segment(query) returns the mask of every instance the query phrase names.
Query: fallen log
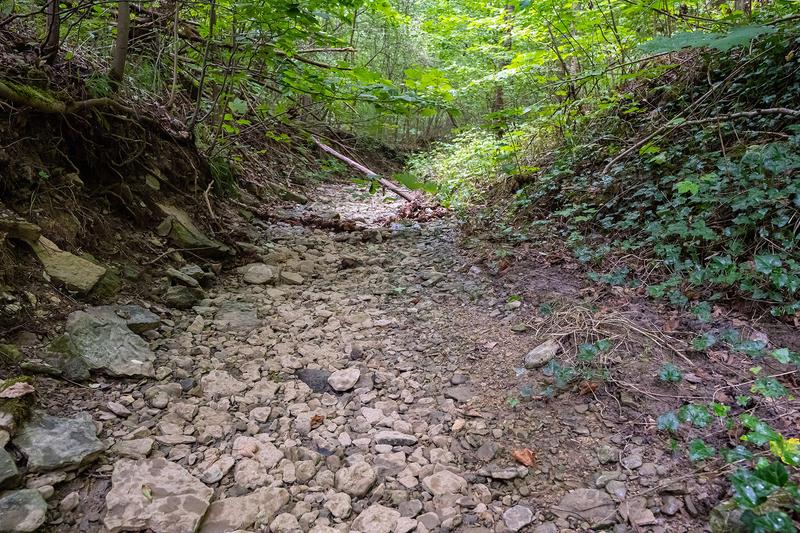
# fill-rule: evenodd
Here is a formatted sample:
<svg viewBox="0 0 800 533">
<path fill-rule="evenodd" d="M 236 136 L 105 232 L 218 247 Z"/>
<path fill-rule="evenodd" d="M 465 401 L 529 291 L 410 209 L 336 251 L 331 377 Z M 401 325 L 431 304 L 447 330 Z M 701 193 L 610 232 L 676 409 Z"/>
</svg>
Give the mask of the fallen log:
<svg viewBox="0 0 800 533">
<path fill-rule="evenodd" d="M 363 165 L 353 160 L 321 142 L 315 136 L 311 136 L 316 145 L 324 151 L 330 154 L 365 174 L 370 178 L 375 180 L 383 186 L 409 202 L 414 201 L 414 195 L 402 190 L 400 187 L 380 176 L 376 173 Z"/>
</svg>

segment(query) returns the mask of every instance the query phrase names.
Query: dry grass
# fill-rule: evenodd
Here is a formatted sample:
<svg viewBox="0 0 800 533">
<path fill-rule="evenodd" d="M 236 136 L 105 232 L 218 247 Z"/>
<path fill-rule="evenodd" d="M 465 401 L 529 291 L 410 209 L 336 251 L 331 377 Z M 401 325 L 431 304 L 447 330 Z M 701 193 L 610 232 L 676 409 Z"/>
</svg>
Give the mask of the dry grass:
<svg viewBox="0 0 800 533">
<path fill-rule="evenodd" d="M 612 344 L 610 349 L 598 355 L 595 362 L 604 365 L 614 362 L 623 354 L 639 353 L 657 348 L 665 352 L 671 352 L 683 359 L 689 366 L 694 366 L 693 362 L 687 358 L 684 352 L 688 346 L 686 342 L 666 334 L 653 324 L 641 324 L 641 319 L 635 320 L 623 312 L 606 309 L 592 303 L 580 303 L 563 299 L 552 304 L 552 312 L 544 316 L 538 316 L 528 323 L 535 337 L 543 340 L 553 338 L 559 343 L 568 360 L 576 358 L 580 345 L 606 339 Z"/>
</svg>

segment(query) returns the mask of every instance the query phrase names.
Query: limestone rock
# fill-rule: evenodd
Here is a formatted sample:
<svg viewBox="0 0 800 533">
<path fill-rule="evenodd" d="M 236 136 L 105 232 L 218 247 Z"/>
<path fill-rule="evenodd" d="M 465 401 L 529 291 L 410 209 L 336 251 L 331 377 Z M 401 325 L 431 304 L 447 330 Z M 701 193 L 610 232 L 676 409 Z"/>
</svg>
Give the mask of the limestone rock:
<svg viewBox="0 0 800 533">
<path fill-rule="evenodd" d="M 227 397 L 241 393 L 247 388 L 246 384 L 236 379 L 227 372 L 219 370 L 213 370 L 201 378 L 201 387 L 203 395 L 209 398 Z"/>
<path fill-rule="evenodd" d="M 289 502 L 289 494 L 285 489 L 262 487 L 244 496 L 218 500 L 212 503 L 198 533 L 226 533 L 237 530 L 248 529 L 272 522 L 280 509 Z"/>
<path fill-rule="evenodd" d="M 270 524 L 270 531 L 274 533 L 293 533 L 302 531 L 296 517 L 290 513 L 282 513 L 275 518 Z"/>
<path fill-rule="evenodd" d="M 281 281 L 288 284 L 294 285 L 298 285 L 303 284 L 304 280 L 303 276 L 297 273 L 286 271 L 281 271 L 280 276 Z"/>
<path fill-rule="evenodd" d="M 464 478 L 446 470 L 443 470 L 430 476 L 423 478 L 422 483 L 425 488 L 435 496 L 440 496 L 446 494 L 456 494 L 464 491 L 467 487 L 467 483 Z"/>
<path fill-rule="evenodd" d="M 596 489 L 579 488 L 565 495 L 554 510 L 556 514 L 566 517 L 570 515 L 579 516 L 593 527 L 597 528 L 607 526 L 613 524 L 616 513 L 615 505 L 608 494 Z"/>
<path fill-rule="evenodd" d="M 168 238 L 173 244 L 180 248 L 189 248 L 195 253 L 212 257 L 219 257 L 233 254 L 229 247 L 205 235 L 194 223 L 186 212 L 179 208 L 164 204 L 156 204 L 166 217 L 158 227 L 157 232 L 160 236 Z"/>
<path fill-rule="evenodd" d="M 57 282 L 62 284 L 69 289 L 84 293 L 90 292 L 106 273 L 107 269 L 88 260 L 62 250 L 54 243 L 44 237 L 40 237 L 37 241 L 31 244 L 34 253 L 42 264 L 48 276 Z"/>
<path fill-rule="evenodd" d="M 341 492 L 342 493 L 337 493 L 329 497 L 327 501 L 325 502 L 324 507 L 329 510 L 334 517 L 341 519 L 345 519 L 350 515 L 352 507 L 351 506 L 351 498 L 348 494 Z"/>
<path fill-rule="evenodd" d="M 346 369 L 334 371 L 327 380 L 329 385 L 337 392 L 344 392 L 353 388 L 358 381 L 361 374 L 359 368 L 351 367 Z"/>
<path fill-rule="evenodd" d="M 337 490 L 345 492 L 352 496 L 360 497 L 366 495 L 376 480 L 376 475 L 372 467 L 368 464 L 364 462 L 358 462 L 349 467 L 340 468 L 335 475 L 335 485 Z"/>
<path fill-rule="evenodd" d="M 147 457 L 152 449 L 154 442 L 155 442 L 153 438 L 146 437 L 144 438 L 118 441 L 114 446 L 112 446 L 110 451 L 119 455 L 122 457 L 127 457 L 137 459 L 141 459 Z"/>
<path fill-rule="evenodd" d="M 459 385 L 461 386 L 452 387 L 444 390 L 444 395 L 447 397 L 455 400 L 459 402 L 465 403 L 469 401 L 474 395 L 473 389 L 467 385 Z"/>
<path fill-rule="evenodd" d="M 297 371 L 295 375 L 313 391 L 318 393 L 325 392 L 329 388 L 328 380 L 331 375 L 331 373 L 323 369 L 308 369 L 304 368 Z"/>
<path fill-rule="evenodd" d="M 213 491 L 199 480 L 192 476 L 182 467 L 163 458 L 136 460 L 122 459 L 116 463 L 112 475 L 112 487 L 106 498 L 107 513 L 104 522 L 111 533 L 130 530 L 150 529 L 157 533 L 193 533 L 198 527 L 209 506 Z"/>
<path fill-rule="evenodd" d="M 259 285 L 274 282 L 276 277 L 275 270 L 270 266 L 263 263 L 252 263 L 242 268 L 244 273 L 243 280 L 247 283 Z"/>
<path fill-rule="evenodd" d="M 392 533 L 401 514 L 395 510 L 376 503 L 370 506 L 360 513 L 353 523 L 353 528 L 359 531 L 373 533 Z"/>
<path fill-rule="evenodd" d="M 34 243 L 38 241 L 41 235 L 41 229 L 38 225 L 28 222 L 17 217 L 11 213 L 4 210 L 0 213 L 0 233 L 5 233 L 7 237 L 24 241 L 29 243 Z"/>
<path fill-rule="evenodd" d="M 0 498 L 0 528 L 5 532 L 32 532 L 37 530 L 45 521 L 47 509 L 47 504 L 39 491 L 35 489 L 24 489 L 5 493 Z"/>
<path fill-rule="evenodd" d="M 525 355 L 524 360 L 524 366 L 529 369 L 541 367 L 554 358 L 561 348 L 558 342 L 553 339 L 549 339 L 536 347 Z"/>
<path fill-rule="evenodd" d="M 145 376 L 150 377 L 154 376 L 153 361 L 156 357 L 145 341 L 129 329 L 124 319 L 112 313 L 95 312 L 89 311 L 75 311 L 68 316 L 64 338 L 50 345 L 52 350 L 77 356 L 85 362 L 89 369 L 102 371 L 114 376 Z"/>
<path fill-rule="evenodd" d="M 190 275 L 183 272 L 172 267 L 168 267 L 165 271 L 165 274 L 171 279 L 185 286 L 190 287 L 199 287 L 200 285 L 199 281 Z"/>
<path fill-rule="evenodd" d="M 110 305 L 87 308 L 86 312 L 93 315 L 105 317 L 113 316 L 123 320 L 126 326 L 135 333 L 140 334 L 156 328 L 160 325 L 160 320 L 159 316 L 141 306 L 132 304 L 128 305 Z"/>
<path fill-rule="evenodd" d="M 252 330 L 262 325 L 254 306 L 248 303 L 231 301 L 229 302 L 224 302 L 220 307 L 215 316 L 215 323 L 218 329 L 225 330 Z"/>
<path fill-rule="evenodd" d="M 377 432 L 374 438 L 377 445 L 378 444 L 386 444 L 394 446 L 412 446 L 417 443 L 417 438 L 412 435 L 402 433 L 398 431 L 388 430 Z"/>
<path fill-rule="evenodd" d="M 506 510 L 503 514 L 503 518 L 506 525 L 511 531 L 518 531 L 527 525 L 530 524 L 533 518 L 533 513 L 530 508 L 521 505 L 517 505 Z"/>
<path fill-rule="evenodd" d="M 104 449 L 103 443 L 97 438 L 94 424 L 90 415 L 82 413 L 72 418 L 55 417 L 38 411 L 22 425 L 13 442 L 28 459 L 28 471 L 37 472 L 65 468 L 76 468 L 95 460 Z"/>
</svg>

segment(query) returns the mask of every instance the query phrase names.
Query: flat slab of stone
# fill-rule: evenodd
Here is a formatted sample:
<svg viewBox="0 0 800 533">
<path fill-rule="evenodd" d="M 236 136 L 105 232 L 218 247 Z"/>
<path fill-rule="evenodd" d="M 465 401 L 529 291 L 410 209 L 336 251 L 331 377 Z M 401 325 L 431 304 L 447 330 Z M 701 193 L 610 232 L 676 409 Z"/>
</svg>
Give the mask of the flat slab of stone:
<svg viewBox="0 0 800 533">
<path fill-rule="evenodd" d="M 460 386 L 451 387 L 444 390 L 445 397 L 450 398 L 456 401 L 464 403 L 468 402 L 474 395 L 474 391 L 470 386 L 466 385 L 458 385 Z"/>
<path fill-rule="evenodd" d="M 55 243 L 41 236 L 36 242 L 31 243 L 31 247 L 50 278 L 72 290 L 84 293 L 90 292 L 106 273 L 107 269 L 88 260 L 62 250 Z"/>
<path fill-rule="evenodd" d="M 557 515 L 565 517 L 571 515 L 580 517 L 594 527 L 603 527 L 615 523 L 616 509 L 614 502 L 606 492 L 595 489 L 580 488 L 564 495 L 559 504 L 552 509 Z"/>
<path fill-rule="evenodd" d="M 104 449 L 104 445 L 96 436 L 96 428 L 89 413 L 81 413 L 71 418 L 55 417 L 42 412 L 37 412 L 23 423 L 13 440 L 14 445 L 25 455 L 28 461 L 27 466 L 29 472 L 38 472 L 51 470 L 76 468 L 95 460 Z"/>
<path fill-rule="evenodd" d="M 127 457 L 137 459 L 141 459 L 147 457 L 152 449 L 155 442 L 153 438 L 146 437 L 144 438 L 118 441 L 115 445 L 111 447 L 110 451 L 122 457 Z"/>
<path fill-rule="evenodd" d="M 247 330 L 251 330 L 261 326 L 262 322 L 259 320 L 256 308 L 252 304 L 241 302 L 224 302 L 220 306 L 215 316 L 215 323 L 218 329 L 225 330 L 236 330 L 240 331 Z"/>
<path fill-rule="evenodd" d="M 262 487 L 245 496 L 224 499 L 213 502 L 210 507 L 200 528 L 199 533 L 227 533 L 233 531 L 250 529 L 254 526 L 258 526 L 272 522 L 278 512 L 289 500 L 289 492 L 282 488 L 274 488 Z"/>
<path fill-rule="evenodd" d="M 533 518 L 533 511 L 529 508 L 521 505 L 517 505 L 506 510 L 503 514 L 503 518 L 506 525 L 511 531 L 518 531 L 529 524 L 530 524 Z"/>
<path fill-rule="evenodd" d="M 47 504 L 38 490 L 34 489 L 25 489 L 5 493 L 0 496 L 0 530 L 12 532 L 32 532 L 37 530 L 45 521 L 47 509 Z"/>
<path fill-rule="evenodd" d="M 91 311 L 75 311 L 68 316 L 66 327 L 66 343 L 61 351 L 67 351 L 85 361 L 90 369 L 104 372 L 114 376 L 141 376 L 150 377 L 154 375 L 153 363 L 155 356 L 145 341 L 127 326 L 126 320 L 114 313 Z"/>
<path fill-rule="evenodd" d="M 126 459 L 119 460 L 115 465 L 112 475 L 112 487 L 106 498 L 107 513 L 104 522 L 111 533 L 123 531 L 150 529 L 156 533 L 195 533 L 209 506 L 213 491 L 179 465 L 162 458 L 135 461 Z"/>
</svg>

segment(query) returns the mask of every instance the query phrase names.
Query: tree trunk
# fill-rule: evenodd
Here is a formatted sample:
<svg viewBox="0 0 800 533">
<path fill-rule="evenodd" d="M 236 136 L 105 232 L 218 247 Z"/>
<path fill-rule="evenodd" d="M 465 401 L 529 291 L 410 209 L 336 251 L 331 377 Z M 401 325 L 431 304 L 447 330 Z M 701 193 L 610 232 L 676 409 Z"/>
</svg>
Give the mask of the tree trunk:
<svg viewBox="0 0 800 533">
<path fill-rule="evenodd" d="M 60 23 L 59 0 L 48 0 L 45 10 L 46 16 L 46 22 L 47 32 L 41 48 L 41 55 L 47 64 L 52 64 L 58 54 L 60 46 Z"/>
<path fill-rule="evenodd" d="M 130 6 L 128 0 L 120 0 L 118 7 L 117 32 L 113 52 L 111 69 L 109 74 L 111 79 L 118 85 L 122 81 L 124 73 L 128 50 L 130 23 Z"/>
</svg>

